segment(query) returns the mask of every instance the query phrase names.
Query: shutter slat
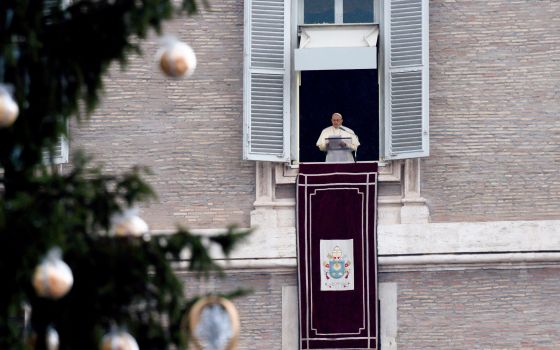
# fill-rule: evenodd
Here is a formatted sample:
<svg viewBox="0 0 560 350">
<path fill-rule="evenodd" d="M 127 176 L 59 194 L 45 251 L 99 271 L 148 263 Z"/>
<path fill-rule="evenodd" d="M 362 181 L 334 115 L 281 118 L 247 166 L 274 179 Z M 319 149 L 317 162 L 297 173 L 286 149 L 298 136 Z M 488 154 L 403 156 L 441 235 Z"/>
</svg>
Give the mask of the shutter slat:
<svg viewBox="0 0 560 350">
<path fill-rule="evenodd" d="M 289 0 L 245 0 L 245 15 L 248 19 L 245 31 L 245 51 L 244 102 L 244 159 L 279 161 L 289 161 L 289 88 L 290 64 L 288 50 L 290 46 L 289 35 Z M 266 73 L 259 72 L 255 69 L 264 69 Z"/>
<path fill-rule="evenodd" d="M 250 27 L 251 43 L 251 66 L 254 68 L 272 68 L 285 69 L 285 32 L 286 27 L 285 18 L 285 9 L 284 0 L 272 1 L 252 0 L 248 2 L 251 19 Z"/>
<path fill-rule="evenodd" d="M 384 88 L 386 92 L 384 102 L 384 154 L 386 159 L 398 159 L 428 156 L 429 152 L 427 132 L 428 128 L 428 67 L 427 36 L 423 31 L 427 30 L 428 0 L 384 0 L 384 31 L 383 40 L 385 41 Z"/>
<path fill-rule="evenodd" d="M 53 148 L 53 154 L 52 159 L 48 149 L 43 150 L 43 162 L 49 165 L 52 161 L 52 164 L 61 164 L 68 163 L 69 157 L 68 139 L 64 136 L 60 136 L 58 142 Z"/>
<path fill-rule="evenodd" d="M 391 67 L 405 66 L 422 64 L 422 0 L 392 1 L 388 0 L 390 8 L 390 22 L 391 44 L 390 54 L 391 58 Z M 415 32 L 417 35 L 410 35 Z"/>
<path fill-rule="evenodd" d="M 403 133 L 410 130 L 411 124 L 416 125 L 421 125 L 422 115 L 422 100 L 416 97 L 422 92 L 421 84 L 400 84 L 391 84 L 391 111 L 401 111 L 407 107 L 407 112 L 402 119 L 394 115 L 391 122 L 392 131 L 391 129 L 392 148 L 410 152 L 422 152 L 422 144 L 417 142 L 411 142 L 411 138 L 422 140 L 422 128 L 417 129 L 417 133 L 407 133 L 408 137 L 402 137 Z M 421 79 L 421 71 L 417 71 L 414 75 L 409 72 L 405 73 L 391 73 L 391 80 L 402 81 L 403 77 L 415 79 Z"/>
</svg>

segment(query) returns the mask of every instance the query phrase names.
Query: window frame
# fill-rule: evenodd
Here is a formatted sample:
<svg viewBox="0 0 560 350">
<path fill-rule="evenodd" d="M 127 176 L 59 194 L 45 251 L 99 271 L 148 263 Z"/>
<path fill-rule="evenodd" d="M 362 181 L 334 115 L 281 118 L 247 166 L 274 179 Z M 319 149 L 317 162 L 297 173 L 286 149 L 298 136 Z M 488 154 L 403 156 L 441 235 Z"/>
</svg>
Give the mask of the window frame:
<svg viewBox="0 0 560 350">
<path fill-rule="evenodd" d="M 298 45 L 298 33 L 303 26 L 336 26 L 377 25 L 379 29 L 379 39 L 377 44 L 379 87 L 379 161 L 429 157 L 429 60 L 428 56 L 429 34 L 429 0 L 372 0 L 374 8 L 374 23 L 364 24 L 353 23 L 345 24 L 303 24 L 303 8 L 304 0 L 246 0 L 245 5 L 244 61 L 243 158 L 248 160 L 282 162 L 297 166 L 300 158 L 299 151 L 299 88 L 301 73 L 294 69 L 294 52 Z M 253 93 L 251 89 L 250 75 L 254 68 L 251 64 L 252 24 L 251 9 L 255 1 L 263 2 L 265 10 L 281 1 L 284 5 L 283 16 L 274 15 L 270 20 L 282 19 L 284 34 L 284 77 L 283 132 L 282 153 L 263 152 L 256 154 L 251 150 L 252 124 L 253 116 L 252 111 Z M 408 40 L 409 25 L 402 27 L 402 21 L 390 22 L 386 21 L 393 13 L 391 9 L 394 4 L 395 15 L 403 18 L 413 15 L 417 21 L 421 18 L 422 26 L 413 35 L 422 34 L 422 63 L 409 67 L 391 66 L 393 52 L 388 52 L 393 46 L 390 41 L 392 29 L 387 26 L 392 26 L 401 32 L 401 45 Z M 417 91 L 418 79 L 404 82 L 412 84 L 411 89 L 398 82 L 406 78 L 404 74 L 399 75 L 401 70 L 405 72 L 412 71 L 421 71 L 421 89 Z M 420 104 L 421 112 L 416 107 L 415 114 L 407 115 L 408 105 L 413 103 Z M 399 55 L 396 60 L 408 55 L 408 46 L 404 49 L 395 49 Z M 401 89 L 395 94 L 391 93 L 392 85 L 390 79 L 394 79 L 394 86 Z M 419 120 L 421 125 L 421 144 L 417 145 Z M 416 143 L 407 149 L 401 145 Z M 398 109 L 402 112 L 393 115 L 392 111 Z M 411 135 L 411 140 L 404 140 L 406 135 Z M 398 126 L 393 134 L 393 124 Z M 421 103 L 416 97 L 421 95 Z M 412 100 L 402 100 L 408 97 Z"/>
<path fill-rule="evenodd" d="M 290 121 L 291 126 L 290 135 L 290 166 L 298 168 L 300 162 L 299 145 L 299 88 L 301 81 L 301 72 L 292 68 L 295 67 L 293 51 L 299 46 L 299 41 L 298 37 L 301 27 L 310 26 L 358 26 L 366 24 L 377 25 L 380 30 L 381 6 L 381 0 L 371 0 L 373 4 L 374 23 L 350 23 L 308 24 L 303 23 L 304 13 L 304 0 L 297 0 L 292 2 L 292 14 L 297 14 L 290 17 L 292 18 L 291 25 L 291 45 L 290 49 L 291 55 L 291 68 L 290 88 L 291 92 Z M 382 150 L 381 139 L 381 125 L 379 125 L 379 149 Z M 379 122 L 382 123 L 382 116 L 383 112 L 380 104 L 379 117 Z M 382 96 L 381 85 L 379 85 L 379 100 Z M 382 155 L 380 152 L 379 156 L 381 160 Z M 379 47 L 379 37 L 377 45 Z M 378 79 L 382 79 L 381 74 Z"/>
<path fill-rule="evenodd" d="M 373 18 L 373 22 L 347 23 L 345 23 L 343 18 L 344 10 L 344 0 L 334 0 L 334 23 L 326 23 L 320 24 L 306 23 L 304 22 L 305 8 L 305 0 L 296 1 L 298 6 L 296 12 L 297 10 L 297 16 L 293 16 L 297 18 L 297 26 L 308 25 L 344 25 L 367 24 L 379 24 L 379 16 L 378 11 L 380 7 L 379 4 L 380 0 L 370 0 L 372 3 Z"/>
</svg>

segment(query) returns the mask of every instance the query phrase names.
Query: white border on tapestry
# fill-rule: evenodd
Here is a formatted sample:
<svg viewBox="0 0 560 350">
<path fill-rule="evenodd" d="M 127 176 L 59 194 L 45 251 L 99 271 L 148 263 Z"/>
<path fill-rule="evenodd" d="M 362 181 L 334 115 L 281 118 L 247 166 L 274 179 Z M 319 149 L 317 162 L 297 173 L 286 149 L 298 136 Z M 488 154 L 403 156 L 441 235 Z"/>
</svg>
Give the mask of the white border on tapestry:
<svg viewBox="0 0 560 350">
<path fill-rule="evenodd" d="M 360 327 L 357 332 L 347 333 L 320 333 L 317 329 L 313 327 L 313 319 L 311 319 L 311 324 L 309 324 L 311 330 L 315 331 L 315 335 L 337 335 L 356 334 L 360 334 L 362 330 L 369 328 L 369 320 L 366 320 L 366 293 L 369 293 L 369 277 L 367 287 L 365 284 L 365 280 L 367 276 L 365 276 L 365 269 L 362 268 L 362 286 L 363 300 L 362 315 L 363 327 Z M 361 205 L 362 203 L 361 213 L 364 213 L 364 193 L 359 188 L 343 187 L 338 188 L 322 189 L 314 189 L 314 192 L 309 195 L 309 210 L 310 224 L 312 221 L 311 215 L 312 211 L 312 197 L 316 195 L 317 192 L 322 191 L 329 191 L 352 190 L 357 192 L 361 197 Z M 313 290 L 313 284 L 311 281 L 311 286 L 308 290 L 308 305 L 310 305 L 309 313 L 313 314 L 313 299 L 309 300 Z M 362 267 L 364 262 L 364 227 L 363 216 L 362 219 L 361 227 L 362 247 Z M 313 230 L 311 224 L 309 226 L 309 239 L 312 240 L 312 236 Z M 309 262 L 310 270 L 305 272 L 309 275 L 310 271 L 312 270 L 313 262 Z M 325 184 L 330 186 L 337 185 L 342 185 L 338 183 L 333 183 L 329 184 Z M 309 251 L 309 256 L 312 256 L 312 250 L 310 246 Z M 307 266 L 308 255 L 306 256 L 305 258 Z M 356 186 L 359 184 L 352 184 Z M 367 288 L 367 290 L 363 289 Z M 368 309 L 369 311 L 369 304 Z"/>
</svg>

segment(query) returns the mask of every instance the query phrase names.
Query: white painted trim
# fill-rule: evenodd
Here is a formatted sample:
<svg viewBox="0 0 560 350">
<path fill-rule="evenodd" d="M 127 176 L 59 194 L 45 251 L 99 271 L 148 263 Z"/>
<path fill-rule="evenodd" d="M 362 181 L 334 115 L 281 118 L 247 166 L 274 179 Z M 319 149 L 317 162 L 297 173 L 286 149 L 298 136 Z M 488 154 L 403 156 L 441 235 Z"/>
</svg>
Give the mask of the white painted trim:
<svg viewBox="0 0 560 350">
<path fill-rule="evenodd" d="M 393 161 L 379 162 L 379 182 L 401 182 L 401 172 L 402 164 L 400 160 Z"/>
<path fill-rule="evenodd" d="M 390 126 L 389 122 L 390 116 L 390 94 L 388 90 L 390 86 L 389 83 L 389 67 L 391 42 L 390 39 L 390 8 L 388 0 L 380 0 L 380 18 L 379 51 L 380 60 L 378 73 L 379 85 L 379 136 L 380 140 L 379 144 L 380 152 L 379 156 L 380 160 L 385 160 L 390 148 Z"/>
<path fill-rule="evenodd" d="M 380 225 L 378 229 L 378 243 L 379 255 L 399 255 L 422 254 L 502 252 L 521 252 L 560 251 L 560 220 L 541 220 L 539 221 L 504 221 L 482 222 L 464 222 L 417 224 Z"/>
<path fill-rule="evenodd" d="M 406 256 L 392 257 L 380 256 L 378 262 L 380 273 L 404 271 L 420 271 L 427 270 L 432 271 L 455 270 L 478 269 L 507 269 L 552 267 L 560 268 L 560 253 L 509 253 L 505 254 L 484 254 L 446 255 Z M 242 270 L 253 269 L 258 270 L 295 269 L 297 266 L 297 258 L 287 258 L 253 259 L 248 258 L 227 260 L 217 259 L 217 263 L 227 270 L 233 270 L 237 269 Z M 176 266 L 180 268 L 187 268 L 187 263 L 177 263 Z"/>
<path fill-rule="evenodd" d="M 381 349 L 386 350 L 397 350 L 397 345 L 396 341 L 398 332 L 397 313 L 397 305 L 398 299 L 397 283 L 379 283 L 378 290 L 379 290 L 380 308 L 380 335 Z"/>
<path fill-rule="evenodd" d="M 533 221 L 462 222 L 418 224 L 378 225 L 378 247 L 379 265 L 383 272 L 393 269 L 406 269 L 412 266 L 416 269 L 513 268 L 519 267 L 560 265 L 560 220 Z M 262 224 L 232 256 L 231 260 L 225 261 L 216 250 L 212 250 L 211 254 L 227 268 L 279 268 L 283 267 L 294 268 L 296 264 L 296 236 L 294 227 L 270 227 L 272 221 L 279 221 L 276 216 L 270 217 L 267 210 L 258 221 Z M 205 235 L 225 232 L 225 227 L 212 229 L 194 229 L 193 233 Z M 153 233 L 167 233 L 173 230 L 158 230 Z"/>
<path fill-rule="evenodd" d="M 225 228 L 218 228 L 196 229 L 189 229 L 189 232 L 193 234 L 204 236 L 208 236 L 227 232 L 227 228 L 223 227 Z M 161 235 L 170 234 L 176 233 L 178 231 L 175 229 L 158 229 L 156 230 L 151 230 L 150 232 L 152 233 Z M 239 230 L 249 230 L 249 228 L 239 228 Z"/>
<path fill-rule="evenodd" d="M 255 202 L 254 203 L 255 208 L 260 207 L 272 208 L 279 207 L 286 207 L 290 208 L 291 207 L 295 207 L 295 201 L 291 199 L 287 199 L 283 200 L 280 200 L 268 202 L 261 201 Z"/>
<path fill-rule="evenodd" d="M 401 181 L 402 167 L 402 160 L 396 160 L 394 161 L 378 162 L 379 170 L 379 182 L 397 182 Z M 299 164 L 292 165 L 284 163 L 273 163 L 275 175 L 275 184 L 295 184 L 299 169 Z"/>
<path fill-rule="evenodd" d="M 304 5 L 305 1 L 303 0 L 299 0 L 301 1 L 295 1 L 297 4 L 297 24 L 300 25 L 304 24 Z"/>
<path fill-rule="evenodd" d="M 479 254 L 454 254 L 432 255 L 404 256 L 389 256 L 379 257 L 379 263 L 386 266 L 405 265 L 447 264 L 469 264 L 473 263 L 480 264 L 491 264 L 514 263 L 529 262 L 533 263 L 542 262 L 560 262 L 560 252 L 539 252 L 535 253 L 501 253 Z"/>
<path fill-rule="evenodd" d="M 284 0 L 284 61 L 285 65 L 284 70 L 284 103 L 283 107 L 284 115 L 283 122 L 284 120 L 283 157 L 282 162 L 290 162 L 291 150 L 290 151 L 291 143 L 291 115 L 292 111 L 291 107 L 292 87 L 292 78 L 293 73 L 292 66 L 292 56 L 291 52 L 293 51 L 292 42 L 293 29 L 292 24 L 292 0 Z"/>
<path fill-rule="evenodd" d="M 421 157 L 426 157 L 430 155 L 429 138 L 429 99 L 430 95 L 429 88 L 429 14 L 429 0 L 422 0 L 422 7 L 423 11 L 422 20 L 422 61 L 423 65 L 422 70 L 422 139 L 423 149 Z"/>
<path fill-rule="evenodd" d="M 342 24 L 343 22 L 343 0 L 335 0 L 335 5 L 334 3 L 335 9 L 335 24 Z"/>
<path fill-rule="evenodd" d="M 282 350 L 290 350 L 299 349 L 299 333 L 298 300 L 298 295 L 297 286 L 282 286 Z"/>
<path fill-rule="evenodd" d="M 364 69 L 373 69 L 377 68 L 377 51 L 376 47 L 349 47 L 345 48 L 335 47 L 330 47 L 326 48 L 296 49 L 294 53 L 295 65 L 295 69 L 299 71 L 324 70 Z"/>
<path fill-rule="evenodd" d="M 333 25 L 329 26 L 319 25 L 309 25 L 300 27 L 301 35 L 301 39 L 299 45 L 299 49 L 344 47 L 376 47 L 379 33 L 379 28 L 377 24 L 360 24 L 358 25 Z"/>
<path fill-rule="evenodd" d="M 244 16 L 243 33 L 244 37 L 243 54 L 243 110 L 242 114 L 243 124 L 243 159 L 247 159 L 249 151 L 250 112 L 250 103 L 251 99 L 250 88 L 250 66 L 251 44 L 251 6 L 252 4 L 251 0 L 246 0 L 244 3 Z"/>
<path fill-rule="evenodd" d="M 300 72 L 298 72 L 294 69 L 290 69 L 290 97 L 291 101 L 290 106 L 290 123 L 291 127 L 289 131 L 290 137 L 289 153 L 291 161 L 299 161 L 299 94 Z M 290 36 L 290 61 L 291 67 L 294 67 L 294 55 L 291 53 L 296 49 L 298 41 L 298 25 L 303 13 L 303 5 L 304 1 L 291 1 L 291 9 L 292 13 L 290 27 L 291 31 Z M 291 163 L 290 162 L 279 165 L 284 166 Z M 302 11 L 298 11 L 299 7 L 301 7 Z"/>
<path fill-rule="evenodd" d="M 401 196 L 378 196 L 378 215 L 380 224 L 418 223 L 423 224 L 429 222 L 429 211 L 425 201 L 420 194 L 420 160 L 414 159 L 405 161 L 399 160 L 379 163 L 379 182 L 399 182 L 404 181 L 404 190 Z M 257 163 L 257 190 L 268 186 L 270 194 L 274 192 L 277 184 L 291 184 L 295 183 L 299 165 L 291 165 L 275 163 L 267 163 L 273 165 L 274 181 L 268 179 L 264 182 L 264 178 L 258 175 L 262 163 Z M 260 195 L 260 191 L 257 191 L 257 200 L 254 204 L 256 209 L 268 209 L 272 210 L 282 208 L 286 210 L 291 206 L 295 207 L 294 199 L 275 199 L 263 200 Z M 283 212 L 284 218 L 291 216 L 290 222 L 295 220 L 295 213 Z M 267 228 L 272 229 L 268 223 Z"/>
</svg>

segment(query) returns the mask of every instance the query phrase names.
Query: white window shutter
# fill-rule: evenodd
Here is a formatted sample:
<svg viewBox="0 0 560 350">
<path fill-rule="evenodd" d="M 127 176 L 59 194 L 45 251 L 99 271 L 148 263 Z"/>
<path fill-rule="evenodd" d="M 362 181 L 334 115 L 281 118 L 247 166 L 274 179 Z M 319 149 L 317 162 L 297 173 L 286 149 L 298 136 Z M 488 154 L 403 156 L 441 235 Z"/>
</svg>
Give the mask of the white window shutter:
<svg viewBox="0 0 560 350">
<path fill-rule="evenodd" d="M 69 150 L 68 139 L 64 136 L 60 136 L 58 141 L 53 150 L 52 163 L 55 164 L 61 164 L 68 163 L 69 159 Z M 49 150 L 43 150 L 43 159 L 44 163 L 49 164 L 51 163 L 51 158 Z"/>
<path fill-rule="evenodd" d="M 383 0 L 382 52 L 383 58 L 383 110 L 382 131 L 383 142 L 381 143 L 382 153 L 385 159 L 398 159 L 424 157 L 429 156 L 429 98 L 428 23 L 429 15 L 428 0 Z"/>
<path fill-rule="evenodd" d="M 245 0 L 245 7 L 244 78 L 244 159 L 267 161 L 288 162 L 290 154 L 290 35 L 290 0 Z"/>
</svg>

